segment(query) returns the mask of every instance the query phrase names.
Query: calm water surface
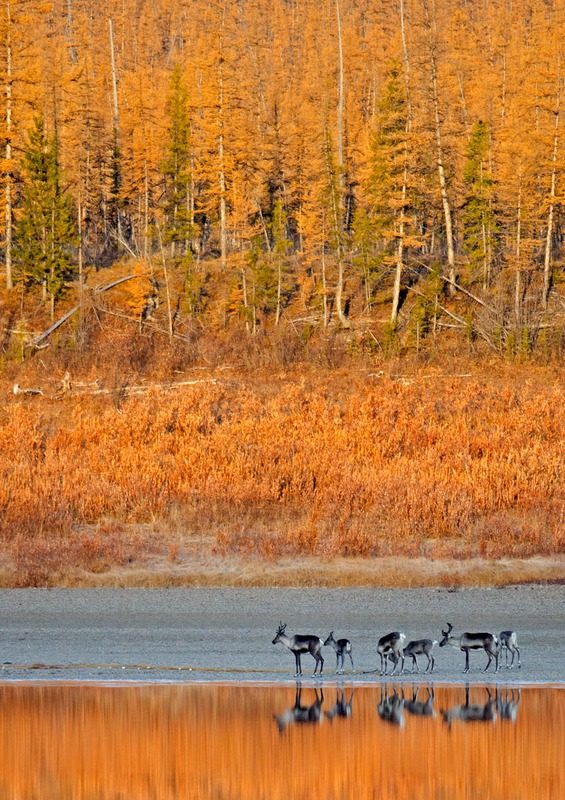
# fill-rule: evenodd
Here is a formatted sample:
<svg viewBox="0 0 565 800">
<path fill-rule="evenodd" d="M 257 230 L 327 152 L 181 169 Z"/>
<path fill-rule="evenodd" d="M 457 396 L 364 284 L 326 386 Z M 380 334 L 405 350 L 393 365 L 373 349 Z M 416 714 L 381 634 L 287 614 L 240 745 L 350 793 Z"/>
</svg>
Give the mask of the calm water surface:
<svg viewBox="0 0 565 800">
<path fill-rule="evenodd" d="M 427 799 L 487 798 L 557 800 L 565 797 L 565 688 L 499 686 L 445 686 L 405 683 L 376 686 L 335 685 L 273 686 L 195 685 L 0 684 L 0 797 L 21 800 L 72 798 L 76 800 L 191 798 L 226 798 L 336 800 L 344 798 Z"/>
</svg>

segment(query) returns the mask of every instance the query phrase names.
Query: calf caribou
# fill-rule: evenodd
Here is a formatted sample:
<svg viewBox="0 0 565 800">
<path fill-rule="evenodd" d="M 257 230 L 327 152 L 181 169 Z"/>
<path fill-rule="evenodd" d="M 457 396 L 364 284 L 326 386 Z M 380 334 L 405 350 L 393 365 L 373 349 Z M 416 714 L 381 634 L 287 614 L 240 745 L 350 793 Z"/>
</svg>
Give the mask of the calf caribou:
<svg viewBox="0 0 565 800">
<path fill-rule="evenodd" d="M 469 664 L 470 650 L 484 650 L 488 657 L 488 662 L 483 672 L 487 671 L 493 659 L 495 660 L 495 671 L 499 670 L 499 646 L 497 637 L 493 634 L 489 633 L 473 633 L 465 632 L 458 636 L 451 635 L 454 626 L 447 622 L 447 630 L 442 630 L 443 638 L 438 646 L 442 647 L 449 645 L 465 652 L 466 658 L 464 673 L 469 673 Z"/>
<path fill-rule="evenodd" d="M 425 672 L 433 672 L 435 664 L 435 659 L 432 653 L 433 648 L 437 645 L 437 641 L 429 639 L 422 639 L 418 640 L 411 640 L 404 648 L 404 656 L 413 658 L 412 671 L 420 672 L 416 656 L 419 655 L 425 655 L 428 660 Z"/>
<path fill-rule="evenodd" d="M 314 673 L 315 676 L 319 666 L 320 668 L 319 675 L 322 675 L 324 660 L 321 653 L 321 649 L 323 645 L 323 640 L 314 635 L 304 635 L 296 634 L 290 637 L 285 634 L 286 625 L 281 622 L 276 632 L 275 637 L 272 642 L 274 644 L 280 642 L 293 652 L 296 662 L 296 670 L 295 677 L 302 677 L 301 658 L 301 654 L 309 652 L 314 658 L 316 662 Z"/>
<path fill-rule="evenodd" d="M 336 653 L 336 674 L 344 671 L 344 662 L 346 653 L 349 657 L 351 662 L 351 667 L 354 672 L 354 668 L 352 654 L 352 646 L 350 640 L 343 638 L 336 640 L 333 635 L 333 631 L 332 630 L 324 642 L 324 646 L 332 646 Z M 341 663 L 341 670 L 340 667 L 340 661 Z"/>
</svg>

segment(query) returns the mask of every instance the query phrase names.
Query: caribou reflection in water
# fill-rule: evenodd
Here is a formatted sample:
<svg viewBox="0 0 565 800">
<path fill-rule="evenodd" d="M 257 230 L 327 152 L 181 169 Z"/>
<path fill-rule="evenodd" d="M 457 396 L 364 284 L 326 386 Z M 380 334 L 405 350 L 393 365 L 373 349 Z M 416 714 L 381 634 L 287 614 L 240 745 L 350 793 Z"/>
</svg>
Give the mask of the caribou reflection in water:
<svg viewBox="0 0 565 800">
<path fill-rule="evenodd" d="M 354 691 L 352 686 L 349 701 L 346 700 L 345 692 L 343 687 L 338 687 L 336 690 L 336 701 L 334 705 L 326 711 L 326 715 L 332 722 L 335 717 L 347 719 L 351 717 Z"/>
<path fill-rule="evenodd" d="M 456 720 L 467 722 L 481 722 L 494 723 L 497 719 L 497 715 L 503 720 L 516 722 L 518 707 L 520 700 L 520 690 L 506 689 L 501 693 L 496 686 L 494 697 L 489 687 L 484 687 L 487 694 L 487 701 L 483 704 L 470 704 L 469 699 L 469 683 L 465 688 L 465 703 L 441 712 L 443 719 L 449 726 Z"/>
<path fill-rule="evenodd" d="M 392 693 L 389 697 L 389 689 L 388 685 L 381 687 L 381 698 L 377 710 L 378 715 L 385 722 L 401 727 L 405 725 L 405 712 L 413 716 L 436 718 L 434 707 L 435 695 L 433 684 L 426 688 L 428 697 L 424 700 L 417 699 L 422 686 L 412 686 L 412 698 L 406 698 L 404 686 L 398 690 L 392 685 Z"/>
<path fill-rule="evenodd" d="M 309 705 L 302 705 L 302 686 L 298 683 L 296 687 L 295 701 L 294 706 L 279 715 L 273 715 L 280 733 L 285 731 L 287 727 L 295 723 L 320 723 L 323 719 L 322 705 L 324 701 L 324 697 L 323 690 L 314 689 L 315 701 Z"/>
<path fill-rule="evenodd" d="M 404 707 L 407 712 L 413 716 L 417 716 L 435 718 L 436 714 L 434 709 L 435 693 L 433 683 L 430 687 L 426 687 L 427 691 L 427 696 L 426 700 L 419 700 L 418 697 L 421 687 L 422 686 L 412 687 L 412 699 L 410 700 L 405 699 L 404 703 Z"/>
<path fill-rule="evenodd" d="M 521 692 L 519 686 L 515 691 L 514 687 L 509 690 L 506 686 L 504 690 L 499 693 L 498 687 L 496 690 L 496 694 L 495 696 L 497 708 L 500 719 L 514 723 L 516 722 Z"/>
<path fill-rule="evenodd" d="M 470 684 L 465 685 L 464 703 L 441 710 L 441 717 L 450 729 L 454 722 L 480 722 L 493 724 L 498 720 L 516 723 L 521 691 L 519 687 L 475 687 L 477 691 L 486 692 L 486 702 L 470 703 Z M 423 685 L 412 684 L 411 688 L 384 683 L 380 688 L 380 701 L 377 707 L 378 718 L 389 724 L 402 729 L 406 723 L 406 715 L 436 719 L 434 683 Z M 350 719 L 352 715 L 354 689 L 352 685 L 348 699 L 344 686 L 337 686 L 335 703 L 322 711 L 324 700 L 323 689 L 313 688 L 306 690 L 314 694 L 313 703 L 304 703 L 302 697 L 303 690 L 301 684 L 297 682 L 294 706 L 279 714 L 273 715 L 280 732 L 284 732 L 292 724 L 321 723 L 326 716 L 332 723 L 335 718 Z"/>
<path fill-rule="evenodd" d="M 404 697 L 399 694 L 393 685 L 391 695 L 389 698 L 389 687 L 387 683 L 384 687 L 381 687 L 381 697 L 377 709 L 377 713 L 382 720 L 399 727 L 404 727 L 405 723 L 404 710 Z"/>
</svg>

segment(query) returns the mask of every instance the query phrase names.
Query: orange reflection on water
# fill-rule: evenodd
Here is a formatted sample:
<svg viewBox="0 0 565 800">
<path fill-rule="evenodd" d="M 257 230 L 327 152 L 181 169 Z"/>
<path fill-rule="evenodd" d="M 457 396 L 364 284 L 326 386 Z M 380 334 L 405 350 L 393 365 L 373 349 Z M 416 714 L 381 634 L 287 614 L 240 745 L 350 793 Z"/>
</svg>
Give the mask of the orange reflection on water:
<svg viewBox="0 0 565 800">
<path fill-rule="evenodd" d="M 373 799 L 488 798 L 552 800 L 565 797 L 565 690 L 545 688 L 499 689 L 430 686 L 376 687 L 313 688 L 199 685 L 139 685 L 133 686 L 0 684 L 0 798 L 24 800 L 71 797 L 77 800 L 104 800 L 108 798 L 226 798 L 336 800 L 340 798 Z"/>
</svg>

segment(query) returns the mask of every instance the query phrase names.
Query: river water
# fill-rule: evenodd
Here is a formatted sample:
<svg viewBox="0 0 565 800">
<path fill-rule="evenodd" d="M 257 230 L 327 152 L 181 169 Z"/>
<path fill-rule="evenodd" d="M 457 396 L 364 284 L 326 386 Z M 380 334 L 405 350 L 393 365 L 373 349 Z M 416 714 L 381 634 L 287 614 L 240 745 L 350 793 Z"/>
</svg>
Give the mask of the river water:
<svg viewBox="0 0 565 800">
<path fill-rule="evenodd" d="M 558 587 L 513 587 L 503 590 L 266 590 L 0 590 L 1 669 L 0 681 L 0 800 L 153 800 L 194 798 L 200 800 L 350 800 L 422 800 L 499 799 L 563 800 L 565 794 L 565 589 Z M 517 630 L 523 667 L 484 672 L 485 653 L 472 653 L 470 673 L 463 674 L 464 656 L 458 649 L 436 647 L 436 668 L 432 676 L 406 674 L 384 679 L 377 672 L 376 640 L 386 632 L 401 629 L 410 638 L 439 637 L 448 621 L 458 630 Z M 323 679 L 309 677 L 315 663 L 309 655 L 303 656 L 304 680 L 298 685 L 294 678 L 294 657 L 282 644 L 271 643 L 280 620 L 287 623 L 289 632 L 347 635 L 353 643 L 355 666 L 336 681 L 334 652 L 326 647 Z"/>
<path fill-rule="evenodd" d="M 565 798 L 565 689 L 495 685 L 448 686 L 405 682 L 357 686 L 350 683 L 296 686 L 239 685 L 206 683 L 164 684 L 7 683 L 0 685 L 0 797 L 15 800 L 50 800 L 179 799 L 282 800 L 322 798 L 328 800 L 443 798 L 453 800 L 484 798 L 554 800 Z"/>
</svg>

